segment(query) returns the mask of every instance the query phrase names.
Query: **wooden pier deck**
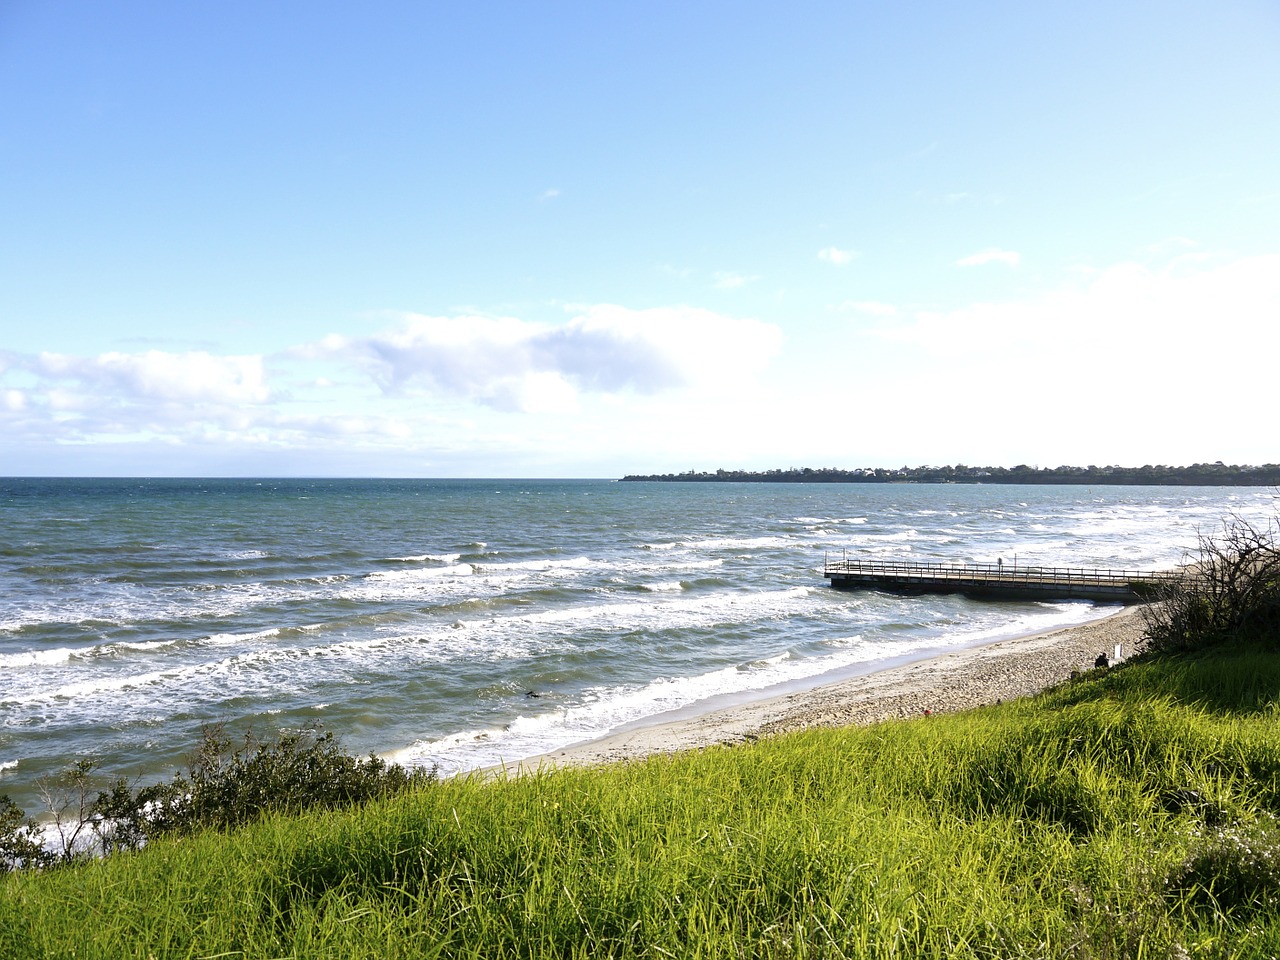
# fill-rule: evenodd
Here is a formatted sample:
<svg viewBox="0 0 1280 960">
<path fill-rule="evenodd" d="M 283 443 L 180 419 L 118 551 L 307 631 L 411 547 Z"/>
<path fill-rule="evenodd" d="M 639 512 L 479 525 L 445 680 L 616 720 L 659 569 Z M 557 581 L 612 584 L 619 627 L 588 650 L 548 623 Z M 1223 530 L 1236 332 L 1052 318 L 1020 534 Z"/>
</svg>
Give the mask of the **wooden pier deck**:
<svg viewBox="0 0 1280 960">
<path fill-rule="evenodd" d="M 834 588 L 845 590 L 866 589 L 905 594 L 941 593 L 1002 600 L 1060 600 L 1083 599 L 1097 602 L 1130 604 L 1152 599 L 1162 585 L 1174 582 L 1183 575 L 1176 571 L 1159 572 L 1103 569 L 1017 566 L 1005 564 L 951 564 L 833 558 L 828 556 L 824 566 L 824 574 Z"/>
</svg>

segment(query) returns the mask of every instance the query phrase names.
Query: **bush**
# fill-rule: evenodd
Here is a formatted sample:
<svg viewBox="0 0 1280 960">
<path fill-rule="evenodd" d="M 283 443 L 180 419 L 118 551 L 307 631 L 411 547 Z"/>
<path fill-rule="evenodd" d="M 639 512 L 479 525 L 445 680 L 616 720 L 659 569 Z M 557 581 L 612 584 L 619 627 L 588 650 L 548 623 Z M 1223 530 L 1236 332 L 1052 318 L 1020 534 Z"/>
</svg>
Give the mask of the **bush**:
<svg viewBox="0 0 1280 960">
<path fill-rule="evenodd" d="M 1187 570 L 1187 575 L 1160 588 L 1155 601 L 1144 609 L 1151 650 L 1186 650 L 1203 648 L 1234 639 L 1262 642 L 1280 647 L 1280 521 L 1274 518 L 1261 528 L 1242 518 L 1233 517 L 1224 522 L 1220 536 L 1200 536 L 1199 559 Z"/>
<path fill-rule="evenodd" d="M 24 811 L 13 803 L 9 796 L 4 795 L 0 797 L 0 874 L 24 867 L 49 865 L 52 861 L 52 856 L 43 846 L 38 826 L 25 816 Z"/>
<path fill-rule="evenodd" d="M 435 778 L 433 771 L 410 771 L 372 755 L 356 758 L 342 751 L 333 734 L 313 728 L 300 732 L 279 733 L 269 740 L 260 740 L 250 729 L 237 748 L 221 724 L 203 727 L 201 742 L 187 773 L 177 773 L 170 782 L 132 790 L 125 780 L 118 780 L 94 802 L 90 810 L 105 851 L 138 847 L 150 838 L 166 834 L 187 834 L 204 828 L 227 829 L 254 821 L 266 813 L 347 807 L 393 794 Z"/>
<path fill-rule="evenodd" d="M 203 829 L 230 829 L 256 820 L 265 814 L 348 807 L 393 794 L 434 779 L 434 771 L 411 771 L 373 756 L 358 758 L 343 752 L 333 734 L 313 728 L 298 732 L 279 733 L 264 741 L 249 730 L 237 746 L 221 724 L 205 726 L 188 770 L 176 772 L 171 781 L 137 788 L 121 777 L 94 796 L 93 760 L 81 760 L 64 773 L 42 779 L 40 786 L 61 850 L 44 847 L 39 828 L 6 797 L 0 797 L 0 872 L 25 866 L 48 866 L 140 847 L 163 835 L 187 835 Z"/>
</svg>

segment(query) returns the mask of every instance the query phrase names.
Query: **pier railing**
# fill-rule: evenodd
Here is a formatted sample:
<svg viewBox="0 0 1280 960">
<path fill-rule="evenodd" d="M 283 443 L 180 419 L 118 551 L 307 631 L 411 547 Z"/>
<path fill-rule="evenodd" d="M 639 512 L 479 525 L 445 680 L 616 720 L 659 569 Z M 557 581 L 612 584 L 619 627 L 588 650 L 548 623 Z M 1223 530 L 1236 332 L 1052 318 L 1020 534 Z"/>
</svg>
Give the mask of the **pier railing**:
<svg viewBox="0 0 1280 960">
<path fill-rule="evenodd" d="M 1178 582 L 1185 575 L 1179 571 L 1148 571 L 1108 568 L 1047 567 L 998 563 L 975 564 L 851 559 L 846 555 L 835 558 L 827 554 L 824 565 L 824 576 L 831 580 L 833 586 L 848 589 L 881 589 L 893 592 L 967 593 L 980 596 L 1018 598 L 1075 598 L 1132 602 L 1148 599 L 1157 594 L 1161 586 Z"/>
<path fill-rule="evenodd" d="M 1177 571 L 1143 571 L 1126 569 L 1022 566 L 1011 564 L 958 564 L 923 562 L 850 559 L 846 557 L 833 558 L 828 554 L 824 566 L 824 574 L 830 572 L 903 576 L 920 576 L 942 579 L 971 579 L 975 576 L 1014 580 L 1043 581 L 1071 581 L 1086 580 L 1108 582 L 1126 582 L 1133 581 L 1159 583 L 1176 581 L 1183 575 Z"/>
</svg>

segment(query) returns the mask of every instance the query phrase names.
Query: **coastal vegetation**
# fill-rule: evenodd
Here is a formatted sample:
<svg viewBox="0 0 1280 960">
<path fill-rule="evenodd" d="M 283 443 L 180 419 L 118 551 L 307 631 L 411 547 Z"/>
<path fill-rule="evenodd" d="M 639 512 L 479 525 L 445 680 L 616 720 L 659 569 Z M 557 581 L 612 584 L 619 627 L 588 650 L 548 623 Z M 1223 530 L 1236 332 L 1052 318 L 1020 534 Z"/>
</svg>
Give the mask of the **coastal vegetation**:
<svg viewBox="0 0 1280 960">
<path fill-rule="evenodd" d="M 1276 629 L 1276 529 L 1229 524 L 1202 548 L 1209 593 L 1169 594 L 1150 625 L 1157 649 L 1114 668 L 1092 670 L 1038 696 L 958 714 L 804 732 L 596 769 L 556 769 L 525 776 L 391 782 L 373 799 L 242 807 L 247 815 L 163 833 L 113 854 L 0 876 L 0 957 L 1070 957 L 1272 957 L 1280 954 L 1280 642 Z M 317 738 L 284 746 L 280 789 L 300 776 L 310 753 L 337 757 L 331 739 Z M 251 761 L 282 746 L 274 742 L 243 749 L 237 779 L 255 780 Z M 1214 555 L 1255 543 L 1249 563 L 1215 568 Z M 238 768 L 229 740 L 218 738 L 214 771 Z"/>
<path fill-rule="evenodd" d="M 891 468 L 792 468 L 763 471 L 724 470 L 653 475 L 627 475 L 622 481 L 696 482 L 851 483 L 937 483 L 1237 486 L 1280 486 L 1280 464 L 1250 465 L 1227 465 L 1219 461 L 1186 466 L 1146 465 L 1140 467 L 1106 466 L 1063 466 L 1044 468 L 1022 464 L 1013 467 L 952 465 Z"/>
<path fill-rule="evenodd" d="M 1262 525 L 1237 516 L 1225 519 L 1219 532 L 1200 535 L 1198 559 L 1185 579 L 1163 582 L 1155 594 L 1158 601 L 1144 608 L 1149 646 L 1154 650 L 1196 649 L 1241 639 L 1280 647 L 1280 518 L 1274 517 Z"/>
<path fill-rule="evenodd" d="M 402 792 L 432 780 L 431 770 L 409 770 L 374 756 L 359 759 L 343 751 L 332 733 L 315 728 L 284 732 L 263 740 L 251 728 L 236 742 L 221 723 L 205 727 L 187 770 L 176 772 L 170 781 L 140 786 L 118 777 L 99 788 L 93 759 L 82 759 L 66 771 L 43 778 L 39 786 L 50 817 L 50 838 L 7 797 L 0 797 L 0 872 L 19 867 L 49 868 L 140 848 L 163 837 L 186 836 L 204 830 L 226 830 L 259 820 L 264 814 L 340 809 Z"/>
</svg>

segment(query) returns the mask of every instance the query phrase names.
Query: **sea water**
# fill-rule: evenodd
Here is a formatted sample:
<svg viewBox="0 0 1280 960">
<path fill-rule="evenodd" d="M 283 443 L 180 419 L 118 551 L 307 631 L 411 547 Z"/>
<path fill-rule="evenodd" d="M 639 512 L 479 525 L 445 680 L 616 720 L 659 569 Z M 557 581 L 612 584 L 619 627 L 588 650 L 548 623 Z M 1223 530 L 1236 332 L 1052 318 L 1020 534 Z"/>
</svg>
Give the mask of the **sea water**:
<svg viewBox="0 0 1280 960">
<path fill-rule="evenodd" d="M 1265 519 L 1276 510 L 1271 489 L 962 485 L 637 483 L 594 481 L 40 479 L 0 479 L 0 790 L 31 811 L 39 808 L 36 780 L 89 756 L 108 774 L 155 781 L 181 767 L 206 723 L 266 733 L 323 724 L 351 753 L 376 753 L 450 773 L 532 756 L 639 722 L 791 689 L 908 658 L 1089 620 L 1109 611 L 1089 603 L 981 602 L 958 597 L 905 597 L 835 591 L 821 575 L 826 556 L 1156 569 L 1175 566 L 1230 513 Z"/>
</svg>

